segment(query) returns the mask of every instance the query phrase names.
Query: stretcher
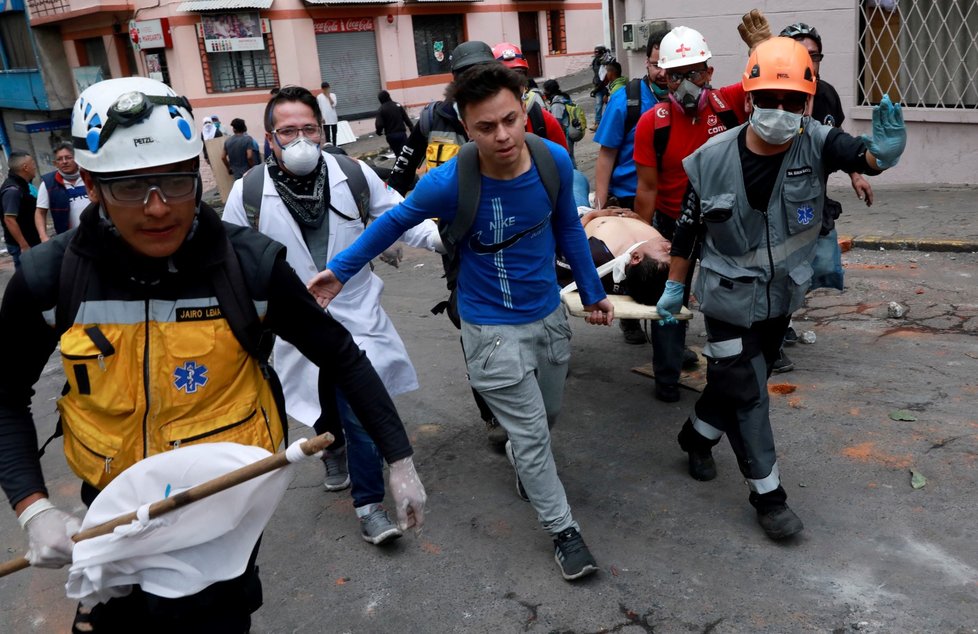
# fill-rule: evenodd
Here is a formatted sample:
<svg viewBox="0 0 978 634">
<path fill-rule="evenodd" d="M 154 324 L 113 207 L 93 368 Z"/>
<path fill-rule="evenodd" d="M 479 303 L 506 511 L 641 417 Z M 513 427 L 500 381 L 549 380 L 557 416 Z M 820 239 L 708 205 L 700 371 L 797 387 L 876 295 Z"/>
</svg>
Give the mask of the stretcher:
<svg viewBox="0 0 978 634">
<path fill-rule="evenodd" d="M 628 295 L 607 295 L 614 306 L 614 318 L 623 319 L 658 320 L 661 319 L 655 306 L 638 303 Z M 562 300 L 569 310 L 571 315 L 579 317 L 585 317 L 591 314 L 584 310 L 579 292 L 572 291 L 561 294 Z M 693 317 L 693 313 L 687 307 L 683 307 L 679 315 L 673 315 L 678 320 L 688 320 Z"/>
</svg>

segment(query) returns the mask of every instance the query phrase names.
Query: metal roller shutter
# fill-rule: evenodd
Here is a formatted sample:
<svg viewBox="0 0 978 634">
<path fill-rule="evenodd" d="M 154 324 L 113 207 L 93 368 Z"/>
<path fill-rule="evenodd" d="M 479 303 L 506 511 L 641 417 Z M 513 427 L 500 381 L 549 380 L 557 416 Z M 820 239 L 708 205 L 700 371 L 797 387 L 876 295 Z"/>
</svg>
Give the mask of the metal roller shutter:
<svg viewBox="0 0 978 634">
<path fill-rule="evenodd" d="M 351 119 L 373 116 L 379 107 L 377 95 L 381 88 L 376 48 L 375 31 L 321 34 L 316 35 L 316 42 L 322 80 L 330 82 L 332 91 L 337 97 L 337 111 L 340 118 Z"/>
</svg>

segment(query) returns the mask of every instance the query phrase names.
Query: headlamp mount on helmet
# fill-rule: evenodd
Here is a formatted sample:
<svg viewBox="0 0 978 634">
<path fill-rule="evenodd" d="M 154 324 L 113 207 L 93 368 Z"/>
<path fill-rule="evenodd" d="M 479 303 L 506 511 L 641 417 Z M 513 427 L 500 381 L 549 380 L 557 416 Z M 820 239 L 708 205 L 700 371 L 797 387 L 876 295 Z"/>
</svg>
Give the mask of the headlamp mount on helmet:
<svg viewBox="0 0 978 634">
<path fill-rule="evenodd" d="M 182 107 L 192 114 L 192 108 L 188 98 L 181 96 L 169 96 L 147 95 L 139 91 L 131 91 L 120 95 L 107 111 L 106 116 L 107 120 L 97 135 L 89 133 L 88 138 L 72 137 L 73 143 L 77 146 L 86 147 L 93 153 L 97 153 L 105 144 L 118 127 L 127 128 L 145 121 L 151 114 L 155 105 Z"/>
</svg>

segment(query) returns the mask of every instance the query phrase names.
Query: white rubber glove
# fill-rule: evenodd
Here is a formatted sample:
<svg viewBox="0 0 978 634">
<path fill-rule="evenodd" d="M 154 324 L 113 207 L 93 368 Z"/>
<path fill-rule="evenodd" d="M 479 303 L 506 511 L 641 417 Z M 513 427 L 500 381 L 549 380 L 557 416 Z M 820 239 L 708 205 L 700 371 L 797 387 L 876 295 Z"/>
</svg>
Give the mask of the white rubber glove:
<svg viewBox="0 0 978 634">
<path fill-rule="evenodd" d="M 28 533 L 29 549 L 25 556 L 32 566 L 46 568 L 59 568 L 71 563 L 74 543 L 70 538 L 80 530 L 81 524 L 78 518 L 57 508 L 45 497 L 33 503 L 24 510 L 18 518 L 21 525 Z"/>
<path fill-rule="evenodd" d="M 403 532 L 412 527 L 420 529 L 424 522 L 424 512 L 427 495 L 413 464 L 412 457 L 408 457 L 389 464 L 389 484 L 394 500 L 396 511 L 398 526 Z"/>
</svg>

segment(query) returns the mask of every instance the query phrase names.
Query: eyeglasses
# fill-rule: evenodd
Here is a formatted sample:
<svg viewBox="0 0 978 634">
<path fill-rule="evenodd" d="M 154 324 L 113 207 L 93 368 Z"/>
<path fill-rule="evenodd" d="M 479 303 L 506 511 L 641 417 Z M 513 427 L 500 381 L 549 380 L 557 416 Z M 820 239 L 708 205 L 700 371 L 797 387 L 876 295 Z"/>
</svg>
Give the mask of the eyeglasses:
<svg viewBox="0 0 978 634">
<path fill-rule="evenodd" d="M 773 93 L 768 93 L 761 91 L 751 93 L 752 102 L 755 107 L 765 109 L 776 109 L 781 105 L 785 111 L 796 113 L 803 112 L 807 104 L 808 98 L 807 94 L 794 92 L 786 93 L 780 97 Z"/>
<path fill-rule="evenodd" d="M 810 53 L 810 57 L 813 62 L 820 62 L 823 60 L 824 56 L 822 53 Z"/>
<path fill-rule="evenodd" d="M 117 204 L 128 206 L 147 205 L 152 191 L 156 191 L 165 204 L 183 202 L 195 198 L 197 192 L 198 176 L 197 172 L 171 172 L 143 175 L 111 177 L 100 177 L 96 179 L 103 192 Z"/>
<path fill-rule="evenodd" d="M 301 127 L 288 127 L 272 130 L 272 132 L 278 139 L 281 144 L 286 145 L 295 140 L 300 134 L 305 138 L 311 141 L 317 142 L 321 140 L 323 133 L 323 127 L 309 124 Z"/>
<path fill-rule="evenodd" d="M 708 72 L 708 69 L 696 69 L 685 72 L 685 73 L 673 71 L 667 71 L 666 76 L 669 81 L 673 83 L 678 83 L 685 79 L 695 83 L 705 77 Z"/>
</svg>

